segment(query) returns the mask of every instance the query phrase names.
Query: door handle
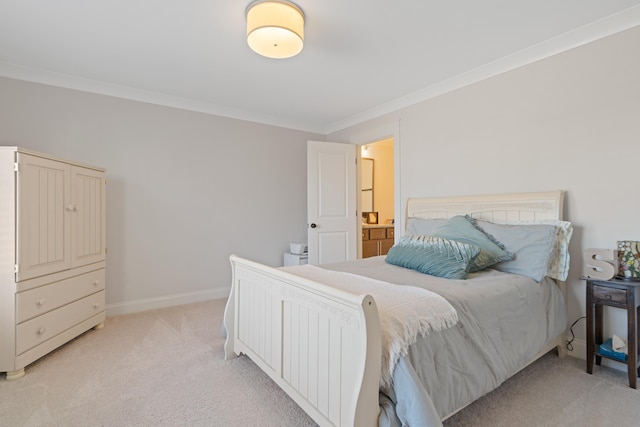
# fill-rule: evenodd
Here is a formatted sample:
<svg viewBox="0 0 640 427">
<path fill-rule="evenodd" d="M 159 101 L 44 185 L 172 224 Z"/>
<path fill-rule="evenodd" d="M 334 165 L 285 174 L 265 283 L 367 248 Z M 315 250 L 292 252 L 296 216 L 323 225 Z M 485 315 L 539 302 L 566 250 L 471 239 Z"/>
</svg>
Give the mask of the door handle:
<svg viewBox="0 0 640 427">
<path fill-rule="evenodd" d="M 310 227 L 315 229 L 317 226 L 315 223 L 311 223 L 310 226 Z"/>
</svg>

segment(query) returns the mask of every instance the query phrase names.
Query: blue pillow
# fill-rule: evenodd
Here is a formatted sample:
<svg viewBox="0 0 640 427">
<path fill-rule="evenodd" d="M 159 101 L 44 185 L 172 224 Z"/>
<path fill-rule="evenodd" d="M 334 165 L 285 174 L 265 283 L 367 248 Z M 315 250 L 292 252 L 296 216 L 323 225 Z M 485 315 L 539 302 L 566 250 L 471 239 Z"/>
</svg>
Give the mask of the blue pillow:
<svg viewBox="0 0 640 427">
<path fill-rule="evenodd" d="M 506 251 L 504 245 L 498 241 L 492 236 L 479 227 L 474 219 L 468 216 L 455 216 L 437 229 L 433 236 L 440 237 L 469 244 L 474 245 L 480 248 L 480 253 L 471 263 L 469 272 L 474 272 L 482 270 L 500 262 L 513 259 L 513 254 Z"/>
<path fill-rule="evenodd" d="M 506 247 L 515 254 L 514 259 L 496 264 L 493 268 L 501 271 L 513 273 L 530 277 L 539 282 L 548 274 L 549 266 L 557 251 L 557 227 L 553 225 L 540 224 L 532 225 L 509 225 L 497 224 L 489 222 L 479 221 L 478 223 L 484 230 L 504 243 Z"/>
<path fill-rule="evenodd" d="M 389 250 L 385 261 L 391 264 L 415 270 L 425 274 L 452 279 L 466 279 L 468 275 L 470 264 L 480 253 L 480 249 L 476 246 L 431 236 L 409 235 L 404 237 Z"/>
<path fill-rule="evenodd" d="M 420 218 L 410 217 L 407 219 L 406 230 L 406 235 L 420 235 L 429 236 L 433 234 L 437 228 L 446 223 L 447 219 L 426 219 Z"/>
</svg>

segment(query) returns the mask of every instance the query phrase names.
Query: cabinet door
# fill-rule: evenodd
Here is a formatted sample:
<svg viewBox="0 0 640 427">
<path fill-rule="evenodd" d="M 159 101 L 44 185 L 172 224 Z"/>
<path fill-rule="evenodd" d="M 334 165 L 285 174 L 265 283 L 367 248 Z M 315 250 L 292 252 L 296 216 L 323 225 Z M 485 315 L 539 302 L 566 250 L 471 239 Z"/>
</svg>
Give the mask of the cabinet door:
<svg viewBox="0 0 640 427">
<path fill-rule="evenodd" d="M 52 273 L 70 268 L 71 264 L 70 241 L 70 168 L 69 164 L 20 153 L 18 153 L 18 170 L 16 180 L 17 211 L 16 262 L 17 266 L 16 281 L 23 280 Z"/>
<path fill-rule="evenodd" d="M 362 242 L 362 257 L 365 258 L 376 256 L 378 255 L 378 241 L 376 240 L 366 240 Z"/>
<path fill-rule="evenodd" d="M 71 166 L 72 203 L 71 220 L 71 243 L 72 266 L 75 267 L 105 260 L 105 177 L 103 172 L 75 166 Z"/>
<path fill-rule="evenodd" d="M 388 252 L 394 244 L 394 240 L 390 239 L 380 240 L 380 255 L 387 255 Z"/>
</svg>

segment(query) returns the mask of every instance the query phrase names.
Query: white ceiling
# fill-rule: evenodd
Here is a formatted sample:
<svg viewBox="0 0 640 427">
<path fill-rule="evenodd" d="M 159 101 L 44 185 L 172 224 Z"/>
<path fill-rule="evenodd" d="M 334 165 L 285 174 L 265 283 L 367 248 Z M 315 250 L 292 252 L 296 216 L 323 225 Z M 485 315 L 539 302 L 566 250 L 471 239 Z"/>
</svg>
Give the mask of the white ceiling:
<svg viewBox="0 0 640 427">
<path fill-rule="evenodd" d="M 193 110 L 325 134 L 590 41 L 640 24 L 640 0 L 297 0 L 306 15 L 304 51 L 295 58 L 277 60 L 261 57 L 248 48 L 245 37 L 245 9 L 251 0 L 0 0 L 0 75 Z"/>
</svg>

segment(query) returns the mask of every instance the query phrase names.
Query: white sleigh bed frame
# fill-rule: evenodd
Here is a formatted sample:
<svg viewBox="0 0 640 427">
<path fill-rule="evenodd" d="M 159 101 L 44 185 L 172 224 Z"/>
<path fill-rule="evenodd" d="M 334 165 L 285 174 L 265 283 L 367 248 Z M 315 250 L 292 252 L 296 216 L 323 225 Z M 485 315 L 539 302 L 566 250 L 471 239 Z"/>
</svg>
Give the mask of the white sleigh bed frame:
<svg viewBox="0 0 640 427">
<path fill-rule="evenodd" d="M 273 268 L 232 255 L 230 259 L 233 273 L 233 281 L 224 321 L 227 333 L 225 352 L 226 360 L 245 353 L 320 425 L 351 426 L 374 426 L 378 425 L 381 352 L 381 333 L 375 300 L 369 295 L 355 295 Z M 456 215 L 469 214 L 476 218 L 497 222 L 554 219 L 562 219 L 563 191 L 460 197 L 408 199 L 405 216 L 423 218 L 449 218 Z M 529 363 L 535 360 L 556 346 L 562 355 L 562 334 Z"/>
</svg>

